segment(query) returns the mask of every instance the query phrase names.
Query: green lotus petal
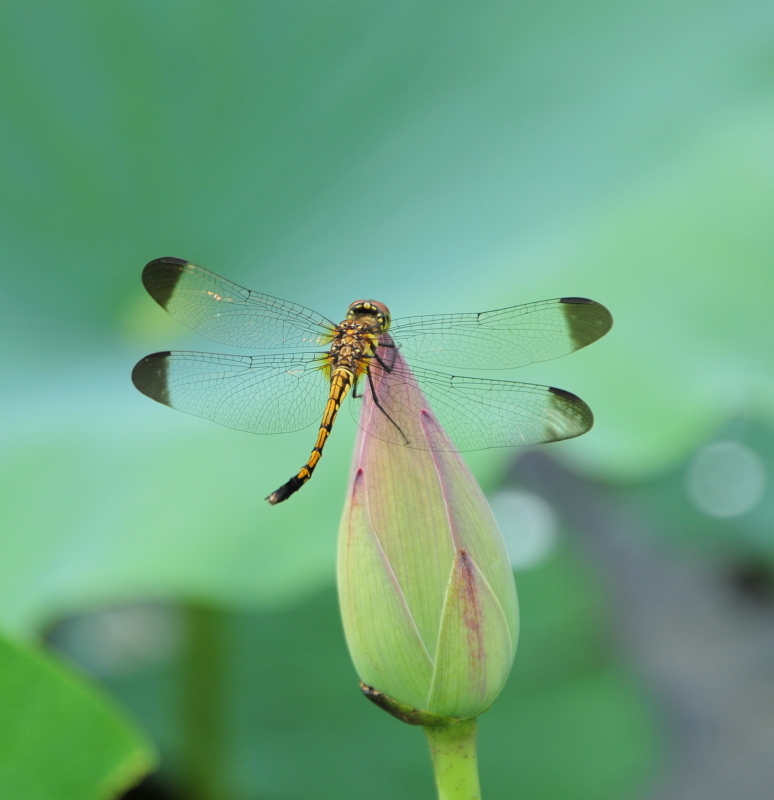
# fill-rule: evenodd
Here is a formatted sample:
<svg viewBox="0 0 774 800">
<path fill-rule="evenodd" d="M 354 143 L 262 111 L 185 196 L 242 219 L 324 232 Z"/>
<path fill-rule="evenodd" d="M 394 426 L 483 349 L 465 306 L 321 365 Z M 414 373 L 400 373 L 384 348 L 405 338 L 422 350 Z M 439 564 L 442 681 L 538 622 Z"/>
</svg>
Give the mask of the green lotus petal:
<svg viewBox="0 0 774 800">
<path fill-rule="evenodd" d="M 460 455 L 443 444 L 448 438 L 434 416 L 426 412 L 422 416 L 421 423 L 428 442 L 435 449 L 431 454 L 442 494 L 451 537 L 457 552 L 464 549 L 483 572 L 489 585 L 497 598 L 507 623 L 512 646 L 511 658 L 515 657 L 519 628 L 518 602 L 512 570 L 504 543 L 495 519 L 483 493 Z"/>
<path fill-rule="evenodd" d="M 476 716 L 488 708 L 502 689 L 513 662 L 513 647 L 505 614 L 494 592 L 473 558 L 464 550 L 460 550 L 453 563 L 443 613 L 428 711 L 444 716 L 467 718 Z"/>
<path fill-rule="evenodd" d="M 432 454 L 425 450 L 394 446 L 362 431 L 355 451 L 354 466 L 365 470 L 367 477 L 370 516 L 389 563 L 397 578 L 422 638 L 429 652 L 435 652 L 450 567 L 457 550 L 450 532 L 447 510 Z M 368 430 L 369 399 L 366 398 L 362 425 Z M 412 390 L 420 394 L 419 388 L 413 384 Z M 405 362 L 401 361 L 401 370 L 405 370 Z"/>
<path fill-rule="evenodd" d="M 403 592 L 372 523 L 369 506 L 370 476 L 362 468 L 355 473 L 349 500 L 343 516 L 338 555 L 339 593 L 343 624 L 348 644 L 357 672 L 364 683 L 413 708 L 425 708 L 432 677 L 433 663 L 415 623 Z"/>
</svg>

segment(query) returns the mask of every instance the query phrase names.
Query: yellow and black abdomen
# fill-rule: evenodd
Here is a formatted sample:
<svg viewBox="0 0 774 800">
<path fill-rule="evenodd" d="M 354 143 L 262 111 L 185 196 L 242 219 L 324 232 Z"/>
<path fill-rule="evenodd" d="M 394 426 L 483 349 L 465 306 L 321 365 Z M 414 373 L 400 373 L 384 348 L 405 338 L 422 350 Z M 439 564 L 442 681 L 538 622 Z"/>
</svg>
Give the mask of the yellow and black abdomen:
<svg viewBox="0 0 774 800">
<path fill-rule="evenodd" d="M 378 345 L 378 337 L 371 332 L 371 326 L 359 321 L 345 321 L 339 326 L 333 340 L 328 358 L 328 370 L 330 370 L 330 390 L 315 444 L 307 462 L 296 475 L 266 498 L 272 505 L 282 502 L 296 492 L 310 479 L 315 468 L 322 456 L 323 449 L 330 434 L 343 400 L 361 376 L 367 372 L 369 363 Z"/>
<path fill-rule="evenodd" d="M 329 397 L 325 407 L 316 442 L 307 462 L 296 475 L 266 498 L 272 504 L 276 504 L 285 500 L 297 491 L 310 479 L 315 468 L 321 457 L 324 446 L 331 431 L 342 402 L 354 383 L 354 377 L 353 372 L 345 368 L 337 367 L 332 371 Z"/>
</svg>

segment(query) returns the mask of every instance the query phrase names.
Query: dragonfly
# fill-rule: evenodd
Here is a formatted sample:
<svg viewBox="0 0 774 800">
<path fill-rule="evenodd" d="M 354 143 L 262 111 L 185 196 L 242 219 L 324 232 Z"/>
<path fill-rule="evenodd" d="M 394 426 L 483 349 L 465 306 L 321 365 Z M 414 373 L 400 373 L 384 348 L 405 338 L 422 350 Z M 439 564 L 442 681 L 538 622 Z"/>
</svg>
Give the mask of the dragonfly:
<svg viewBox="0 0 774 800">
<path fill-rule="evenodd" d="M 458 451 L 521 445 L 534 445 L 577 437 L 592 428 L 593 414 L 588 405 L 574 394 L 558 388 L 503 380 L 462 376 L 416 366 L 412 362 L 462 370 L 510 369 L 559 357 L 594 343 L 612 328 L 612 316 L 604 305 L 582 297 L 567 297 L 481 312 L 410 316 L 392 320 L 387 305 L 370 299 L 351 303 L 344 320 L 338 324 L 307 307 L 244 288 L 190 261 L 166 256 L 147 263 L 141 278 L 151 297 L 174 318 L 210 340 L 232 347 L 280 352 L 240 355 L 185 351 L 160 351 L 138 361 L 131 376 L 136 389 L 161 404 L 243 431 L 260 434 L 288 433 L 318 424 L 318 435 L 308 460 L 298 472 L 266 498 L 272 505 L 285 501 L 312 477 L 345 396 L 358 423 L 363 400 L 370 400 L 379 412 L 368 424 L 367 432 L 394 445 L 426 449 L 432 447 L 418 429 L 419 404 L 429 404 Z M 418 383 L 424 397 L 408 388 Z"/>
</svg>

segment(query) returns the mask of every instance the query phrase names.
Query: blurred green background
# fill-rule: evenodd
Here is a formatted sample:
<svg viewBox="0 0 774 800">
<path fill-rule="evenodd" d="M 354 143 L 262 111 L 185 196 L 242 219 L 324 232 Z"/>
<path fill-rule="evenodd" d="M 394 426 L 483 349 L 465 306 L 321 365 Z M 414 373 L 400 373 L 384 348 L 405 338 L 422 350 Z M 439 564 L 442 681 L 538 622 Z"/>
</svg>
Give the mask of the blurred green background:
<svg viewBox="0 0 774 800">
<path fill-rule="evenodd" d="M 774 739 L 774 501 L 771 494 L 774 443 L 774 5 L 765 0 L 550 3 L 449 1 L 122 2 L 6 3 L 0 12 L 0 270 L 3 292 L 0 320 L 0 795 L 28 800 L 114 798 L 161 765 L 129 798 L 256 800 L 432 798 L 432 776 L 422 734 L 385 716 L 360 698 L 340 629 L 334 589 L 335 543 L 354 431 L 343 417 L 313 482 L 288 504 L 272 508 L 262 498 L 303 464 L 312 432 L 259 439 L 151 404 L 128 381 L 133 363 L 149 352 L 173 348 L 220 350 L 167 317 L 141 288 L 141 266 L 164 254 L 190 259 L 250 288 L 302 303 L 336 319 L 355 298 L 376 297 L 397 315 L 480 310 L 570 294 L 592 297 L 611 308 L 616 324 L 607 338 L 572 357 L 505 376 L 577 391 L 593 408 L 598 422 L 589 436 L 529 453 L 487 451 L 469 459 L 496 507 L 512 554 L 522 604 L 523 636 L 509 687 L 480 724 L 482 784 L 485 798 L 770 798 Z"/>
</svg>

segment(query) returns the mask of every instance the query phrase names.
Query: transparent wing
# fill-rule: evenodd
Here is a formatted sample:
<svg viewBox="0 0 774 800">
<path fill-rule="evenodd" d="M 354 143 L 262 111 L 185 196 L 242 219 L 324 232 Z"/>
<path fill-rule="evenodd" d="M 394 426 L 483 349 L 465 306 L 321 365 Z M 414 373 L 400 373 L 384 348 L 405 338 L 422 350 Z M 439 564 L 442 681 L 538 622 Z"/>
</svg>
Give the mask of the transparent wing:
<svg viewBox="0 0 774 800">
<path fill-rule="evenodd" d="M 456 376 L 419 368 L 408 369 L 399 359 L 388 373 L 372 361 L 370 382 L 367 375 L 361 379 L 360 391 L 367 402 L 368 414 L 361 418 L 359 402 L 349 404 L 355 420 L 370 434 L 388 442 L 420 449 L 430 449 L 420 426 L 420 412 L 430 407 L 458 450 L 466 451 L 506 446 L 534 445 L 576 437 L 588 431 L 593 426 L 593 415 L 586 403 L 573 394 L 556 388 L 515 382 Z"/>
<path fill-rule="evenodd" d="M 291 432 L 308 427 L 321 419 L 329 389 L 329 382 L 324 371 L 324 354 L 303 353 L 257 356 L 253 357 L 180 351 L 151 354 L 138 362 L 132 373 L 132 380 L 137 389 L 152 399 L 181 411 L 212 420 L 224 426 L 253 433 L 268 434 Z"/>
<path fill-rule="evenodd" d="M 166 257 L 149 262 L 145 267 L 142 276 L 143 284 L 151 296 L 176 319 L 208 338 L 221 344 L 254 349 L 271 349 L 287 347 L 318 347 L 329 342 L 334 324 L 322 315 L 300 305 L 246 289 L 206 269 L 181 259 Z"/>
<path fill-rule="evenodd" d="M 596 302 L 583 298 L 561 298 L 480 313 L 452 314 L 399 318 L 393 322 L 389 332 L 399 344 L 402 354 L 421 362 L 459 369 L 490 369 L 513 368 L 560 357 L 592 343 L 604 335 L 612 326 L 612 317 L 608 309 Z"/>
</svg>

